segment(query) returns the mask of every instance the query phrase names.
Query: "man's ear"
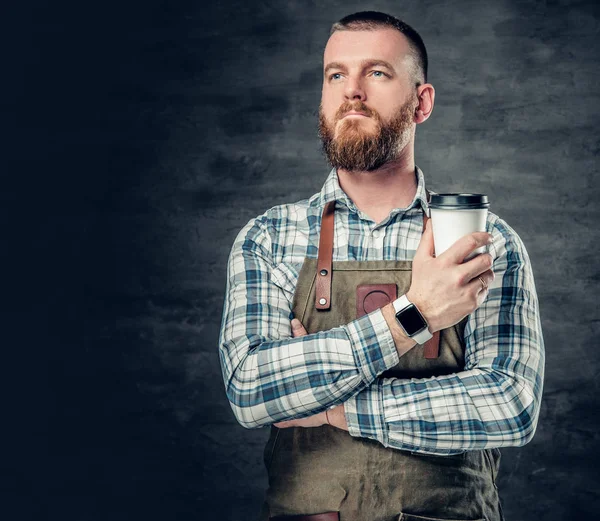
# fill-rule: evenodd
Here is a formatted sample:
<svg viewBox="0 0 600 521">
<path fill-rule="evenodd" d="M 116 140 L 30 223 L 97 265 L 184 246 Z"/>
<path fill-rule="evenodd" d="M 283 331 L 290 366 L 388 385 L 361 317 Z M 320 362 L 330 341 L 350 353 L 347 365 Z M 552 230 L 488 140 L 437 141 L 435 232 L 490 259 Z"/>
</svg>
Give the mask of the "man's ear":
<svg viewBox="0 0 600 521">
<path fill-rule="evenodd" d="M 415 110 L 414 121 L 417 125 L 427 120 L 433 111 L 435 95 L 435 89 L 431 84 L 427 83 L 417 87 L 417 93 L 418 105 Z"/>
</svg>

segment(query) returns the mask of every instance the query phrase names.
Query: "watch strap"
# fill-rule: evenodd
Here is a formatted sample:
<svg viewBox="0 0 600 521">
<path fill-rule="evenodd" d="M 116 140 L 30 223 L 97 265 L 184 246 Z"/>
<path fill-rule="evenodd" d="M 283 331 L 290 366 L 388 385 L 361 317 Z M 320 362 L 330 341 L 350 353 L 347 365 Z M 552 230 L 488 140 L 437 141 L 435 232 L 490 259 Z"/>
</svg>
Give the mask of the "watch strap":
<svg viewBox="0 0 600 521">
<path fill-rule="evenodd" d="M 405 294 L 398 298 L 393 301 L 392 303 L 396 313 L 409 306 L 411 303 L 408 299 Z"/>
<path fill-rule="evenodd" d="M 433 337 L 427 326 L 425 328 L 417 333 L 410 338 L 413 338 L 418 344 L 423 345 Z"/>
</svg>

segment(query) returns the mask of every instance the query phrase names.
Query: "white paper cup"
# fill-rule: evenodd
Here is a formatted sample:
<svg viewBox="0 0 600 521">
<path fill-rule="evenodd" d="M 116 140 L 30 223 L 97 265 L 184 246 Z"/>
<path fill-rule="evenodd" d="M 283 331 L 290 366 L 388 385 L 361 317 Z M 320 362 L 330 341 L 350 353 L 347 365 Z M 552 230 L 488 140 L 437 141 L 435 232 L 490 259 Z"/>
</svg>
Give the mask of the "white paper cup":
<svg viewBox="0 0 600 521">
<path fill-rule="evenodd" d="M 432 193 L 429 205 L 434 237 L 435 255 L 439 256 L 450 247 L 459 239 L 471 233 L 479 231 L 486 231 L 486 223 L 489 204 L 487 196 L 482 194 L 470 194 L 454 193 L 436 194 Z M 468 260 L 478 254 L 486 252 L 486 246 L 477 249 L 464 260 Z"/>
</svg>

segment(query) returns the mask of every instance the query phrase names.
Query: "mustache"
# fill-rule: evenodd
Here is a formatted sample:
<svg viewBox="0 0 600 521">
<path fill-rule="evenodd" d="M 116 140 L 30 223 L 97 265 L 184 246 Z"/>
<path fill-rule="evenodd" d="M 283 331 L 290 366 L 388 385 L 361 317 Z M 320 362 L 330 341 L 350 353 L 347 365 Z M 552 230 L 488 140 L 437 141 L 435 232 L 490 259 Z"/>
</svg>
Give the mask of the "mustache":
<svg viewBox="0 0 600 521">
<path fill-rule="evenodd" d="M 379 114 L 375 111 L 366 106 L 363 102 L 344 102 L 339 108 L 335 115 L 335 121 L 338 121 L 343 118 L 345 114 L 351 111 L 362 112 L 367 116 L 372 117 L 379 120 Z"/>
</svg>

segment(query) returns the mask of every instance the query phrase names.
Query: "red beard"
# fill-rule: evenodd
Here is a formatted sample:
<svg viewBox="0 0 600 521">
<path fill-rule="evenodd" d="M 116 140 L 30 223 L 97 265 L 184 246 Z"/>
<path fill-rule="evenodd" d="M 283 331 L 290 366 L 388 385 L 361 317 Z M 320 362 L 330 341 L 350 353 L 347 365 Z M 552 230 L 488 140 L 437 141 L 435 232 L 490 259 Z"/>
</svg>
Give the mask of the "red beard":
<svg viewBox="0 0 600 521">
<path fill-rule="evenodd" d="M 335 168 L 340 168 L 350 171 L 372 171 L 397 158 L 402 149 L 408 141 L 407 136 L 413 122 L 416 101 L 411 99 L 399 108 L 389 123 L 384 123 L 378 113 L 361 102 L 355 103 L 345 102 L 338 110 L 334 118 L 334 123 L 331 127 L 327 122 L 321 108 L 319 115 L 319 135 L 322 141 L 323 150 L 329 163 Z M 363 122 L 356 118 L 345 119 L 339 127 L 339 134 L 335 137 L 335 126 L 344 116 L 349 111 L 361 112 L 373 119 L 376 125 L 375 131 L 368 131 L 362 128 Z"/>
</svg>

